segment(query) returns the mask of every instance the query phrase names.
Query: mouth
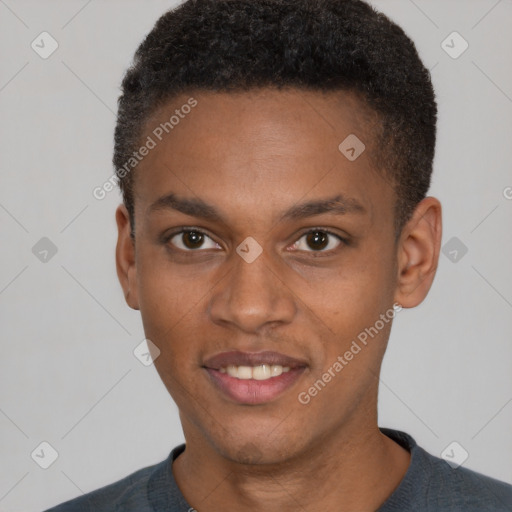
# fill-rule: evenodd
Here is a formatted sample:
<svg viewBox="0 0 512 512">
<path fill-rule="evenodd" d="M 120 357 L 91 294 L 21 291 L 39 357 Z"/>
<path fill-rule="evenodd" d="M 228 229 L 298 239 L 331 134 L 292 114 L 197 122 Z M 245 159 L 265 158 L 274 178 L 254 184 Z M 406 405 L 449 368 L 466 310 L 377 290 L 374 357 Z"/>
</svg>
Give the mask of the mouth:
<svg viewBox="0 0 512 512">
<path fill-rule="evenodd" d="M 299 378 L 307 367 L 306 362 L 275 352 L 268 352 L 250 353 L 234 351 L 219 354 L 206 360 L 203 366 L 216 388 L 226 397 L 239 404 L 252 405 L 267 403 L 275 399 L 291 387 Z"/>
</svg>

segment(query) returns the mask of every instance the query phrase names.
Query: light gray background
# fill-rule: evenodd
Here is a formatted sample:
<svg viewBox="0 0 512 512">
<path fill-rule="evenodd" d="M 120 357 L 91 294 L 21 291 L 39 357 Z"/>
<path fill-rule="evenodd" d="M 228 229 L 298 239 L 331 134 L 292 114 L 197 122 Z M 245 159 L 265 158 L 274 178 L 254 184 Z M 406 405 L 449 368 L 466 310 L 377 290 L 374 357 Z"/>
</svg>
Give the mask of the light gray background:
<svg viewBox="0 0 512 512">
<path fill-rule="evenodd" d="M 115 234 L 114 209 L 121 199 L 116 190 L 99 202 L 91 192 L 112 174 L 111 159 L 116 106 L 120 81 L 136 47 L 162 13 L 177 3 L 170 1 L 44 1 L 0 0 L 0 121 L 1 167 L 0 207 L 1 235 L 0 305 L 2 333 L 0 368 L 0 511 L 36 511 L 114 481 L 143 466 L 159 462 L 183 439 L 177 410 L 152 366 L 145 367 L 132 353 L 144 337 L 139 315 L 126 306 L 114 269 Z M 443 254 L 431 293 L 421 307 L 398 314 L 383 369 L 380 397 L 380 425 L 405 430 L 430 452 L 439 455 L 454 440 L 470 454 L 464 466 L 512 483 L 512 271 L 511 213 L 512 179 L 512 0 L 379 0 L 373 3 L 403 26 L 416 43 L 422 57 L 432 72 L 440 110 L 437 154 L 431 195 L 437 196 L 444 205 L 444 244 L 456 236 L 469 250 L 455 263 Z M 41 469 L 30 456 L 43 440 L 49 442 L 60 455 L 48 469 Z M 46 30 L 58 41 L 59 48 L 46 60 L 33 51 L 30 43 Z M 455 30 L 470 43 L 467 52 L 453 60 L 440 45 Z M 40 238 L 47 237 L 59 248 L 57 254 L 43 264 L 31 251 Z"/>
</svg>

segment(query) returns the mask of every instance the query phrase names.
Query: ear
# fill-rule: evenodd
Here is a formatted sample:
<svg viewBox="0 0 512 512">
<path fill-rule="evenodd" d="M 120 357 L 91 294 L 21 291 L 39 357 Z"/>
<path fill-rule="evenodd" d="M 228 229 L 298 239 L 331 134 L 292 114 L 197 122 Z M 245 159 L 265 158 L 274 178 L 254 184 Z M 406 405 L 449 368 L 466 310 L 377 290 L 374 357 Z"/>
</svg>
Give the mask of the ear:
<svg viewBox="0 0 512 512">
<path fill-rule="evenodd" d="M 403 228 L 397 247 L 397 285 L 395 293 L 395 301 L 405 308 L 411 308 L 420 304 L 425 298 L 432 284 L 437 269 L 442 235 L 442 210 L 440 202 L 435 197 L 427 197 L 418 204 L 411 218 Z"/>
<path fill-rule="evenodd" d="M 135 242 L 130 235 L 131 230 L 129 214 L 124 204 L 120 204 L 116 211 L 116 220 L 118 231 L 118 238 L 116 248 L 116 264 L 117 274 L 122 288 L 124 292 L 126 303 L 133 309 L 139 310 L 137 287 L 137 278 L 135 260 Z"/>
</svg>

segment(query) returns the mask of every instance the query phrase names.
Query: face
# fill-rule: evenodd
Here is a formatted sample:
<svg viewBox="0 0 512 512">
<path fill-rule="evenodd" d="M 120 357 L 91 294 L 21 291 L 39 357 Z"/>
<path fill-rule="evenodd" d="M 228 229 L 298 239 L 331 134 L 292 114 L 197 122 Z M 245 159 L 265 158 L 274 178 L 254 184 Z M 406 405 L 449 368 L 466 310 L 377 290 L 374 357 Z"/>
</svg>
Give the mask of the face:
<svg viewBox="0 0 512 512">
<path fill-rule="evenodd" d="M 135 181 L 135 249 L 130 240 L 127 212 L 122 205 L 118 210 L 118 271 L 129 305 L 141 312 L 145 334 L 160 350 L 155 367 L 179 408 L 187 443 L 193 439 L 224 457 L 236 461 L 278 462 L 307 453 L 322 441 L 342 430 L 355 432 L 376 421 L 377 377 L 391 326 L 394 301 L 401 302 L 399 282 L 408 252 L 394 238 L 394 190 L 375 169 L 372 145 L 372 117 L 358 100 L 349 94 L 322 94 L 313 92 L 260 90 L 235 94 L 202 92 L 192 95 L 197 104 L 191 109 L 180 109 L 191 97 L 186 95 L 174 99 L 149 119 L 143 141 L 150 135 L 157 144 L 137 166 Z M 159 141 L 154 130 L 179 109 L 180 119 Z M 367 147 L 355 160 L 362 146 L 338 147 L 352 133 Z"/>
</svg>

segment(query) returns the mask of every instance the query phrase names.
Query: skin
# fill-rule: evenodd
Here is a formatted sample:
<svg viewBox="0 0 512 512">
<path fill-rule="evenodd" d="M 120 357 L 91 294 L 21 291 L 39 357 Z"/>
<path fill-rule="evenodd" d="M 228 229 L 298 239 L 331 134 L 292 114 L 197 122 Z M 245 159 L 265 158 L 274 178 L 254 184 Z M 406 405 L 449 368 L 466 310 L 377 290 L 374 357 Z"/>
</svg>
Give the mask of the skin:
<svg viewBox="0 0 512 512">
<path fill-rule="evenodd" d="M 200 512 L 233 509 L 240 511 L 374 511 L 390 496 L 407 471 L 411 455 L 377 429 L 378 378 L 392 323 L 387 324 L 308 404 L 299 403 L 298 394 L 309 389 L 365 329 L 398 302 L 404 309 L 420 305 L 430 289 L 438 263 L 441 235 L 441 204 L 431 196 L 421 201 L 397 241 L 394 236 L 394 189 L 374 167 L 378 158 L 372 146 L 376 117 L 353 94 L 264 89 L 236 94 L 200 92 L 192 94 L 199 104 L 138 165 L 135 177 L 135 241 L 131 240 L 128 212 L 122 204 L 115 213 L 119 232 L 116 257 L 118 275 L 129 307 L 140 310 L 146 335 L 162 351 L 155 361 L 158 373 L 178 406 L 187 448 L 173 465 L 174 476 L 187 501 Z M 231 349 L 250 352 L 272 350 L 303 360 L 308 366 L 294 386 L 269 403 L 250 406 L 232 402 L 215 387 L 202 366 L 206 358 Z M 303 218 L 285 219 L 282 214 L 299 203 L 333 198 L 338 195 L 356 200 L 365 210 L 341 214 L 330 211 Z M 223 220 L 206 219 L 167 208 L 152 210 L 150 205 L 169 192 L 187 199 L 200 199 L 217 210 Z M 203 248 L 185 250 L 181 234 L 164 242 L 162 238 L 185 227 L 201 228 L 207 235 Z M 144 139 L 190 97 L 184 94 L 165 105 L 148 120 Z M 366 144 L 366 150 L 351 163 L 337 147 L 352 132 Z M 315 228 L 327 230 L 347 239 L 347 245 L 333 236 L 325 250 L 307 244 L 306 231 Z M 246 237 L 253 237 L 264 251 L 253 263 L 246 263 L 235 250 Z"/>
</svg>

